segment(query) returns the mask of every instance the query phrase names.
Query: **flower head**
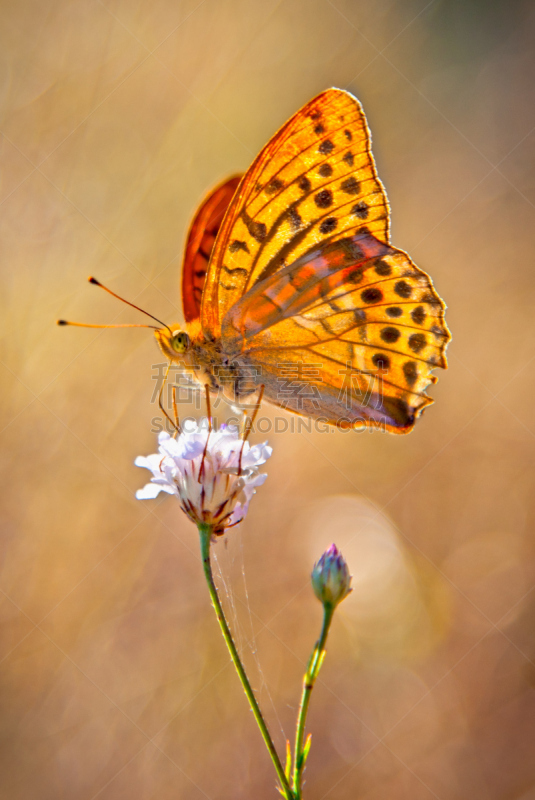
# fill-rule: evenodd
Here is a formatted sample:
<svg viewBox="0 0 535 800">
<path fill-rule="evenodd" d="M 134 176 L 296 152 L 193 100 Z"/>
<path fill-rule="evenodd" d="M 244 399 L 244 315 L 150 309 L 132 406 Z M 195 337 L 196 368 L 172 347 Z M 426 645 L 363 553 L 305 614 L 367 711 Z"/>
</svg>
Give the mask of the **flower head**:
<svg viewBox="0 0 535 800">
<path fill-rule="evenodd" d="M 193 431 L 183 432 L 175 439 L 165 432 L 159 434 L 159 453 L 135 458 L 135 464 L 150 470 L 153 475 L 150 482 L 135 493 L 138 499 L 153 499 L 162 491 L 179 497 L 183 511 L 197 524 L 202 523 L 212 525 L 215 534 L 221 534 L 225 528 L 238 524 L 246 515 L 249 503 L 257 487 L 264 483 L 267 474 L 258 472 L 258 467 L 270 457 L 273 449 L 266 444 L 251 446 L 239 437 L 237 428 L 223 425 L 217 430 L 209 431 L 207 425 L 200 423 Z"/>
<path fill-rule="evenodd" d="M 340 603 L 352 590 L 350 587 L 351 577 L 347 563 L 336 546 L 332 544 L 323 554 L 313 568 L 311 576 L 312 586 L 317 597 L 324 605 L 328 604 L 334 607 Z"/>
</svg>

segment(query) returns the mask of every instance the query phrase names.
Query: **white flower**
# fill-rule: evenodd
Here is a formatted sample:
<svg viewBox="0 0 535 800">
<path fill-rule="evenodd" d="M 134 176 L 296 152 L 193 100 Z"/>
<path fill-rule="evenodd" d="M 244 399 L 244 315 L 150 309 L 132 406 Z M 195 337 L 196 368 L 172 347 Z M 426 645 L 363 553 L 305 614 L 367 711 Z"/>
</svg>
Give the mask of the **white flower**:
<svg viewBox="0 0 535 800">
<path fill-rule="evenodd" d="M 225 528 L 238 524 L 246 515 L 249 503 L 257 487 L 264 483 L 267 474 L 258 472 L 258 467 L 270 457 L 273 449 L 266 444 L 251 446 L 239 437 L 237 428 L 222 425 L 219 430 L 208 432 L 207 424 L 200 423 L 193 432 L 182 432 L 176 440 L 164 431 L 159 434 L 159 453 L 135 458 L 135 465 L 151 470 L 153 476 L 150 482 L 136 492 L 137 499 L 153 499 L 162 491 L 179 496 L 183 511 L 195 522 L 213 525 L 214 533 L 221 534 Z"/>
</svg>

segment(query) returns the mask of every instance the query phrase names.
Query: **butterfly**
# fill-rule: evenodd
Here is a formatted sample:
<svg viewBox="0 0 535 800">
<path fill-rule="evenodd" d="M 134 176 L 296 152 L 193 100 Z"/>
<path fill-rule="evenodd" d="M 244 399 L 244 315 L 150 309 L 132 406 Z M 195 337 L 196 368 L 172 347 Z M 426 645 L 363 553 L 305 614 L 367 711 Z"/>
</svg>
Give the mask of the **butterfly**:
<svg viewBox="0 0 535 800">
<path fill-rule="evenodd" d="M 408 433 L 431 400 L 424 390 L 437 380 L 431 370 L 447 367 L 445 351 L 451 336 L 444 320 L 445 306 L 427 274 L 416 266 L 405 252 L 390 245 L 388 199 L 376 171 L 366 117 L 358 100 L 347 91 L 331 88 L 308 102 L 270 139 L 243 176 L 235 176 L 216 187 L 200 206 L 188 233 L 182 275 L 182 296 L 185 325 L 156 328 L 157 342 L 169 362 L 183 364 L 200 384 L 238 404 L 263 390 L 264 397 L 276 406 L 341 427 L 379 426 L 393 433 Z"/>
</svg>

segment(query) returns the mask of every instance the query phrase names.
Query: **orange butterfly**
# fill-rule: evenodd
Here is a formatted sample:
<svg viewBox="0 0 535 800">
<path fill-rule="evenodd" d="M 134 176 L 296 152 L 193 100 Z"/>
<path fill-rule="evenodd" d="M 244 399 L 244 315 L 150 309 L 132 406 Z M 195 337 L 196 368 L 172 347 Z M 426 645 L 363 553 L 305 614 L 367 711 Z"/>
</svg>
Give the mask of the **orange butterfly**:
<svg viewBox="0 0 535 800">
<path fill-rule="evenodd" d="M 264 396 L 273 404 L 294 412 L 344 426 L 381 425 L 393 433 L 409 432 L 423 409 L 432 402 L 424 390 L 436 379 L 431 370 L 447 367 L 445 352 L 450 336 L 444 320 L 445 305 L 435 291 L 430 276 L 414 265 L 407 254 L 389 245 L 389 205 L 370 150 L 370 134 L 361 104 L 348 92 L 330 88 L 305 105 L 270 140 L 241 179 L 235 176 L 215 189 L 198 210 L 187 239 L 182 282 L 185 331 L 176 326 L 157 328 L 154 335 L 167 359 L 190 366 L 198 382 L 238 403 L 264 388 Z"/>
</svg>

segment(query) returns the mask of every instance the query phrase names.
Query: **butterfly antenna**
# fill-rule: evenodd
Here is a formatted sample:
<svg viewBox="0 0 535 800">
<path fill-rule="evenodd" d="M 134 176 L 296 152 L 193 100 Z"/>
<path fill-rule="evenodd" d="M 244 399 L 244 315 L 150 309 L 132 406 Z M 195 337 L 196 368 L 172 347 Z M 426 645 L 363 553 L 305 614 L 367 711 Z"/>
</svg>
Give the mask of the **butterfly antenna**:
<svg viewBox="0 0 535 800">
<path fill-rule="evenodd" d="M 107 328 L 143 328 L 147 329 L 160 330 L 157 326 L 138 324 L 93 324 L 74 322 L 62 319 L 57 320 L 57 324 L 61 326 L 73 326 L 89 328 L 98 328 L 102 329 Z"/>
<path fill-rule="evenodd" d="M 172 332 L 168 325 L 164 323 L 153 315 L 136 305 L 128 301 L 111 290 L 105 286 L 94 277 L 90 276 L 88 279 L 89 282 L 103 289 L 108 293 L 117 299 L 130 306 L 151 318 L 156 321 L 162 326 L 166 328 L 172 336 Z"/>
<path fill-rule="evenodd" d="M 264 392 L 265 387 L 262 383 L 259 393 L 255 408 L 250 418 L 247 417 L 244 428 L 244 433 L 243 440 L 240 452 L 238 467 L 238 476 L 240 476 L 242 470 L 241 465 L 244 446 L 249 436 L 260 408 Z"/>
</svg>

